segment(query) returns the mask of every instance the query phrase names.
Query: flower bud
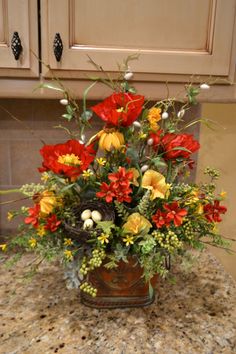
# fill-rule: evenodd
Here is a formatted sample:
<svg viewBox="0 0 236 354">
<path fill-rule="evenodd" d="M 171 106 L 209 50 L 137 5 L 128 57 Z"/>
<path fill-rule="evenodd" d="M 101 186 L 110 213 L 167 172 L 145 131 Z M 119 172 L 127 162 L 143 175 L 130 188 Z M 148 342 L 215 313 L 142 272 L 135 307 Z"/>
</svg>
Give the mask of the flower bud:
<svg viewBox="0 0 236 354">
<path fill-rule="evenodd" d="M 134 121 L 133 124 L 134 127 L 141 128 L 141 126 L 140 122 L 136 121 Z"/>
<path fill-rule="evenodd" d="M 141 171 L 144 172 L 148 170 L 149 166 L 148 165 L 144 165 L 141 167 Z"/>
<path fill-rule="evenodd" d="M 200 89 L 205 90 L 211 89 L 210 88 L 210 86 L 208 84 L 204 83 L 200 85 Z"/>
<path fill-rule="evenodd" d="M 179 118 L 182 118 L 184 115 L 185 114 L 185 110 L 183 109 L 181 109 L 177 114 L 178 119 Z"/>
<path fill-rule="evenodd" d="M 148 145 L 151 146 L 153 145 L 153 138 L 149 138 L 147 142 Z"/>
<path fill-rule="evenodd" d="M 82 134 L 81 137 L 81 141 L 85 142 L 85 134 Z"/>
<path fill-rule="evenodd" d="M 69 103 L 67 99 L 61 99 L 60 102 L 62 105 L 68 105 L 68 103 Z"/>
<path fill-rule="evenodd" d="M 133 73 L 131 72 L 126 72 L 124 75 L 124 79 L 126 80 L 130 80 L 133 76 Z"/>
<path fill-rule="evenodd" d="M 167 119 L 169 115 L 168 116 L 168 111 L 167 113 L 166 111 L 162 113 L 162 119 Z"/>
</svg>

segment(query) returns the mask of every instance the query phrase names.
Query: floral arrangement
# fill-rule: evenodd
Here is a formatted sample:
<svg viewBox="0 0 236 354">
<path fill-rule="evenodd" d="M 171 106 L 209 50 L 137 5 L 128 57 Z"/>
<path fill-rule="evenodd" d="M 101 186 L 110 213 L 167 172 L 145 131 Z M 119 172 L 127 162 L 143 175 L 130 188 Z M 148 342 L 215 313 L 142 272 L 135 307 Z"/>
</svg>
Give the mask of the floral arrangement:
<svg viewBox="0 0 236 354">
<path fill-rule="evenodd" d="M 145 101 L 145 97 L 137 93 L 130 84 L 133 73 L 129 70 L 129 57 L 120 68 L 119 76 L 114 80 L 94 63 L 102 72 L 102 78 L 95 78 L 111 88 L 111 96 L 87 109 L 87 96 L 94 83 L 85 91 L 82 110 L 77 102 L 58 80 L 55 84 L 43 84 L 47 88 L 59 90 L 63 96 L 60 102 L 66 109 L 63 119 L 76 122 L 77 131 L 73 132 L 64 127 L 71 137 L 65 142 L 54 145 L 45 145 L 41 148 L 42 166 L 38 169 L 41 174 L 42 183 L 21 186 L 20 192 L 32 199 L 32 206 L 8 213 L 8 219 L 23 214 L 24 220 L 20 226 L 19 233 L 8 245 L 1 245 L 2 250 L 15 248 L 20 255 L 23 250 L 33 251 L 48 260 L 59 258 L 66 268 L 66 275 L 69 287 L 75 286 L 92 296 L 96 296 L 96 290 L 87 280 L 87 274 L 103 264 L 108 268 L 115 268 L 120 260 L 127 261 L 128 257 L 134 256 L 143 269 L 143 275 L 148 283 L 155 273 L 165 276 L 168 271 L 165 266 L 165 258 L 169 255 L 183 254 L 190 248 L 202 249 L 208 243 L 219 246 L 225 245 L 217 230 L 217 225 L 226 211 L 226 207 L 220 204 L 226 193 L 217 194 L 215 182 L 219 176 L 218 171 L 208 167 L 205 172 L 209 177 L 209 183 L 196 184 L 189 181 L 190 170 L 194 167 L 193 154 L 200 149 L 199 142 L 185 129 L 200 121 L 184 122 L 186 111 L 196 103 L 196 98 L 201 89 L 209 89 L 208 84 L 197 85 L 191 84 L 185 85 L 185 92 L 182 100 L 167 98 L 154 103 Z M 105 124 L 99 132 L 93 132 L 93 122 L 95 116 Z"/>
</svg>

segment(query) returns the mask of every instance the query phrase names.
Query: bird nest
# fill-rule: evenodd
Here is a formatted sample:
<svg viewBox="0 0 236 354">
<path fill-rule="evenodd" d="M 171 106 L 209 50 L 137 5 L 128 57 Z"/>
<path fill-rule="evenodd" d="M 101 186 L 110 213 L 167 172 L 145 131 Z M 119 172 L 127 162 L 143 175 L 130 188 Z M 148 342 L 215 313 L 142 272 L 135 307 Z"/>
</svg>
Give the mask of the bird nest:
<svg viewBox="0 0 236 354">
<path fill-rule="evenodd" d="M 101 221 L 115 221 L 115 212 L 112 206 L 98 201 L 88 201 L 82 203 L 76 207 L 71 210 L 71 217 L 66 219 L 64 222 L 64 227 L 67 234 L 71 239 L 76 240 L 80 242 L 85 241 L 90 238 L 91 234 L 94 232 L 95 228 L 98 234 L 102 231 L 98 229 L 97 230 L 95 222 L 93 227 L 89 229 L 83 229 L 84 222 L 81 218 L 81 214 L 86 210 L 94 210 L 98 211 L 101 215 Z"/>
</svg>

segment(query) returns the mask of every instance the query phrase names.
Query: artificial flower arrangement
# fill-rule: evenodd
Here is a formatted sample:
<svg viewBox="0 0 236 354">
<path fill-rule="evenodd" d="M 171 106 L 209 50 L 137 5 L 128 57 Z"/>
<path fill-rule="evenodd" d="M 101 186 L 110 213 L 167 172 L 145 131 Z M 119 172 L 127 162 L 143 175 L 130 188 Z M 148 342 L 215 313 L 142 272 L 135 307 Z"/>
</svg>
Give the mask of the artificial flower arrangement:
<svg viewBox="0 0 236 354">
<path fill-rule="evenodd" d="M 166 256 L 178 254 L 184 255 L 185 251 L 191 248 L 202 249 L 206 243 L 220 246 L 224 245 L 223 237 L 218 234 L 216 225 L 221 221 L 221 214 L 226 213 L 226 207 L 220 204 L 225 195 L 216 193 L 215 181 L 218 177 L 218 171 L 207 167 L 205 172 L 210 178 L 209 183 L 199 184 L 188 182 L 189 171 L 194 167 L 193 154 L 199 150 L 200 145 L 193 135 L 185 132 L 185 128 L 195 123 L 193 120 L 190 124 L 184 121 L 185 112 L 193 105 L 200 90 L 210 88 L 207 84 L 197 85 L 189 84 L 185 86 L 185 93 L 181 103 L 170 97 L 154 103 L 145 101 L 145 97 L 137 93 L 130 83 L 133 73 L 129 70 L 129 57 L 124 63 L 116 80 L 112 79 L 98 66 L 103 72 L 103 77 L 95 79 L 111 87 L 111 96 L 87 109 L 87 96 L 94 83 L 85 91 L 82 110 L 60 82 L 43 86 L 61 91 L 62 95 L 61 104 L 65 105 L 66 111 L 62 117 L 68 121 L 74 120 L 77 126 L 76 133 L 64 128 L 71 135 L 67 141 L 54 145 L 45 145 L 41 148 L 42 166 L 38 169 L 41 174 L 42 184 L 23 185 L 20 192 L 32 199 L 32 206 L 8 213 L 9 219 L 23 214 L 25 220 L 20 226 L 19 234 L 7 245 L 1 245 L 2 250 L 16 248 L 19 254 L 21 249 L 33 251 L 48 260 L 59 258 L 66 269 L 68 287 L 78 287 L 90 296 L 96 297 L 97 289 L 88 279 L 88 275 L 102 266 L 108 269 L 115 269 L 121 261 L 126 263 L 131 256 L 140 265 L 145 282 L 149 283 L 155 274 L 166 275 L 168 271 L 165 265 Z M 103 128 L 87 138 L 87 131 L 92 130 L 95 117 L 102 120 L 104 124 Z"/>
</svg>

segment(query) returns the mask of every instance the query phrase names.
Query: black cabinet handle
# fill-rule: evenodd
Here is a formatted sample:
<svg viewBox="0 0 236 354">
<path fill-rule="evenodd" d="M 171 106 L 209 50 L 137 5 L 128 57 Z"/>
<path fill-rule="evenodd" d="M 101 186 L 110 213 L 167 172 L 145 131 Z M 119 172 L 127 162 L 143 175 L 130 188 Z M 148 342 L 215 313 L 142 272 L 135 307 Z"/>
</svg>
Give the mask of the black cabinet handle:
<svg viewBox="0 0 236 354">
<path fill-rule="evenodd" d="M 20 38 L 18 32 L 14 32 L 13 35 L 11 42 L 11 47 L 15 60 L 18 60 L 23 49 L 23 47 L 22 47 Z"/>
<path fill-rule="evenodd" d="M 61 37 L 59 33 L 56 33 L 54 38 L 53 47 L 55 57 L 58 62 L 62 59 L 61 58 L 63 50 L 63 45 Z"/>
</svg>

